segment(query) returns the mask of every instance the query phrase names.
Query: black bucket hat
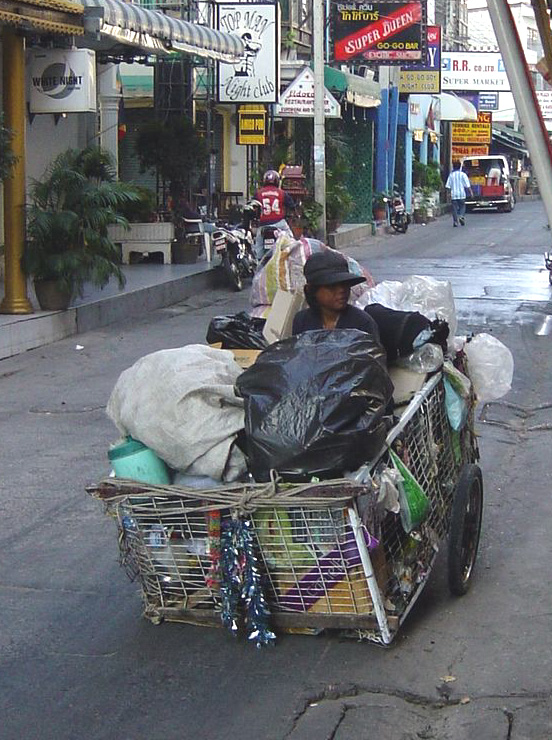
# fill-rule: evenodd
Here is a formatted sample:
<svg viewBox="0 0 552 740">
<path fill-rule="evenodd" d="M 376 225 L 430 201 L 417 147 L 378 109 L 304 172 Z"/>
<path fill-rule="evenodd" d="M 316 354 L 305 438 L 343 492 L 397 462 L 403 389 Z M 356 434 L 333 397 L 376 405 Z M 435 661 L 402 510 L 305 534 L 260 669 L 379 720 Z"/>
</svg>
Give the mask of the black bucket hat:
<svg viewBox="0 0 552 740">
<path fill-rule="evenodd" d="M 312 254 L 306 261 L 304 267 L 304 274 L 307 284 L 314 286 L 334 285 L 340 283 L 347 283 L 352 286 L 364 282 L 366 278 L 362 276 L 356 275 L 350 272 L 347 259 L 337 252 L 329 249 Z"/>
</svg>

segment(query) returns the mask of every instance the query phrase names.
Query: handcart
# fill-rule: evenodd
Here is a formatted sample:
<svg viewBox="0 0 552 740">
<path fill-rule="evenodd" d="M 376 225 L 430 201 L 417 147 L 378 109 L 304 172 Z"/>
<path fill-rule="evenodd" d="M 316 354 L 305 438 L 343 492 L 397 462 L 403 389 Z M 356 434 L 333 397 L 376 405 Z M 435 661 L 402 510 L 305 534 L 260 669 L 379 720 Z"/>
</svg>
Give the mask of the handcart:
<svg viewBox="0 0 552 740">
<path fill-rule="evenodd" d="M 220 626 L 221 598 L 221 535 L 231 521 L 247 521 L 255 548 L 259 576 L 274 631 L 317 632 L 327 628 L 354 631 L 361 637 L 389 645 L 427 582 L 437 556 L 448 538 L 448 582 L 452 593 L 460 596 L 468 590 L 476 561 L 482 517 L 483 489 L 472 404 L 468 419 L 461 431 L 453 431 L 447 417 L 443 373 L 432 375 L 407 405 L 397 412 L 398 422 L 389 432 L 380 454 L 352 478 L 308 483 L 283 483 L 274 476 L 269 484 L 236 484 L 208 490 L 151 485 L 112 477 L 88 490 L 102 501 L 117 521 L 121 560 L 129 575 L 140 580 L 147 618 L 157 623 L 163 620 Z M 412 479 L 427 499 L 422 520 L 405 526 L 404 516 L 382 507 L 378 485 L 381 474 L 397 468 Z"/>
</svg>

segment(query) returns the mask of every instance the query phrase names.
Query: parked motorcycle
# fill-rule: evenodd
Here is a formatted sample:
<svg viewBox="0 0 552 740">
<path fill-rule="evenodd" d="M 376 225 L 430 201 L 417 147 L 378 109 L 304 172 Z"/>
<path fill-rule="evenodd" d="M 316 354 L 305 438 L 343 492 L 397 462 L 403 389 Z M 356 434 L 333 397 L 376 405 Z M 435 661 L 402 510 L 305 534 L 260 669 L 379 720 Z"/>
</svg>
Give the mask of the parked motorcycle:
<svg viewBox="0 0 552 740">
<path fill-rule="evenodd" d="M 254 221 L 258 220 L 261 210 L 261 205 L 257 200 L 253 200 L 244 205 L 241 223 L 237 225 L 226 224 L 219 226 L 212 236 L 212 241 L 215 251 L 221 258 L 221 263 L 233 286 L 237 291 L 241 291 L 243 287 L 243 280 L 253 276 L 257 263 L 253 247 L 254 241 L 251 226 Z"/>
<path fill-rule="evenodd" d="M 403 199 L 399 191 L 395 189 L 391 197 L 385 197 L 384 200 L 389 209 L 389 217 L 392 228 L 399 233 L 406 233 L 409 224 L 411 220 L 410 214 L 407 213 Z"/>
<path fill-rule="evenodd" d="M 549 272 L 549 282 L 551 286 L 552 284 L 552 252 L 546 252 L 544 255 L 545 264 L 546 268 Z"/>
</svg>

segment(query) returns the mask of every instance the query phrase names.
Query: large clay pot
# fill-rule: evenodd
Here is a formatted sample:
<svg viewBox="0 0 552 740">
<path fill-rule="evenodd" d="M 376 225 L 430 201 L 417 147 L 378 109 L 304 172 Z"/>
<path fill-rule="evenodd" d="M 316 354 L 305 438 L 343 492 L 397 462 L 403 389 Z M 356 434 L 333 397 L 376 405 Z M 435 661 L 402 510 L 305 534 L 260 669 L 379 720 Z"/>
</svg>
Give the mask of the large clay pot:
<svg viewBox="0 0 552 740">
<path fill-rule="evenodd" d="M 66 287 L 55 280 L 42 280 L 34 279 L 34 286 L 36 295 L 39 305 L 42 310 L 55 311 L 66 310 L 70 305 L 72 298 L 72 291 L 67 289 Z"/>
</svg>

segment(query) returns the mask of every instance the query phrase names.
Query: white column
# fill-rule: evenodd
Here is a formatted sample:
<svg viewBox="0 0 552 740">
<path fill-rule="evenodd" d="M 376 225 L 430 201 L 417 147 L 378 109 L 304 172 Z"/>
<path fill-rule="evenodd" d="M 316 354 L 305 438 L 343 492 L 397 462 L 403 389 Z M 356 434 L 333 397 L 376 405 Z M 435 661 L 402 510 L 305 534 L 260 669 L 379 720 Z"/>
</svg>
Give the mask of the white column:
<svg viewBox="0 0 552 740">
<path fill-rule="evenodd" d="M 101 147 L 111 153 L 116 165 L 118 174 L 118 139 L 119 105 L 121 93 L 117 86 L 117 73 L 118 65 L 110 63 L 98 65 L 97 71 L 98 79 L 98 101 L 100 117 L 100 129 L 99 138 Z"/>
</svg>

